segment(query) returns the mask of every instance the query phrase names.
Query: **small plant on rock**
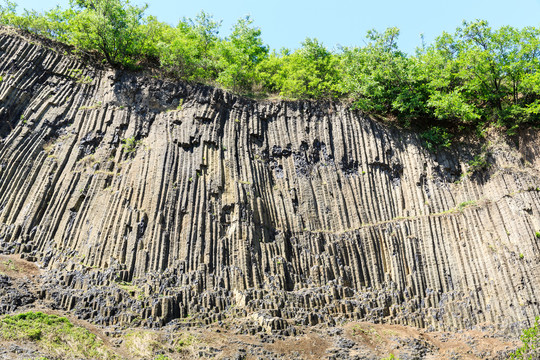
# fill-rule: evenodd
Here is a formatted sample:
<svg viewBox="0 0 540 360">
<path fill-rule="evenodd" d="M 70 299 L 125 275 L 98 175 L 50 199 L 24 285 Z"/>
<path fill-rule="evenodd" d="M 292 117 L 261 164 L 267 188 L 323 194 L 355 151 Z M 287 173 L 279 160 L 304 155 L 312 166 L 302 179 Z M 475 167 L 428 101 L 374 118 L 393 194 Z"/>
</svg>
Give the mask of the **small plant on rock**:
<svg viewBox="0 0 540 360">
<path fill-rule="evenodd" d="M 171 359 L 167 356 L 162 354 L 159 354 L 158 356 L 153 359 L 156 360 L 169 360 Z"/>
<path fill-rule="evenodd" d="M 92 83 L 93 79 L 89 76 L 87 76 L 83 75 L 83 70 L 81 69 L 71 69 L 69 72 L 69 76 L 74 79 L 77 83 L 82 84 L 88 84 Z"/>
<path fill-rule="evenodd" d="M 540 329 L 539 325 L 540 317 L 536 317 L 535 321 L 532 327 L 524 330 L 520 338 L 524 345 L 517 349 L 514 353 L 510 354 L 509 359 L 516 359 L 523 360 L 536 359 L 540 358 Z"/>
<path fill-rule="evenodd" d="M 467 207 L 476 205 L 476 201 L 474 200 L 468 200 L 470 201 L 465 201 L 459 204 L 458 206 L 458 210 L 461 211 Z"/>
<path fill-rule="evenodd" d="M 452 143 L 452 134 L 445 129 L 440 127 L 433 127 L 420 134 L 421 138 L 425 141 L 426 148 L 430 151 L 433 152 L 440 148 L 449 148 Z"/>
<path fill-rule="evenodd" d="M 175 350 L 178 352 L 182 352 L 186 351 L 187 348 L 191 346 L 197 342 L 197 338 L 192 335 L 183 335 L 175 344 Z"/>
<path fill-rule="evenodd" d="M 469 161 L 470 171 L 471 172 L 473 173 L 477 171 L 485 170 L 489 168 L 489 164 L 487 160 L 487 153 L 482 153 L 477 155 L 476 155 L 473 160 Z"/>
<path fill-rule="evenodd" d="M 125 149 L 126 153 L 130 153 L 134 152 L 140 143 L 140 141 L 136 140 L 135 141 L 135 137 L 129 137 L 131 138 L 126 138 L 121 140 L 123 144 L 122 147 Z"/>
</svg>

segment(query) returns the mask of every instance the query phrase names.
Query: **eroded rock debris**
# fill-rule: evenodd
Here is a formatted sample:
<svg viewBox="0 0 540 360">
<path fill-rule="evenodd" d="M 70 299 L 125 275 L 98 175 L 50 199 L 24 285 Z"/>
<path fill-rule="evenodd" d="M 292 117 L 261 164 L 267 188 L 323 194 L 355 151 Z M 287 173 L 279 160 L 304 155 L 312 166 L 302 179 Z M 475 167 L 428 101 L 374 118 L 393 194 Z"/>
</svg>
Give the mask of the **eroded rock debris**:
<svg viewBox="0 0 540 360">
<path fill-rule="evenodd" d="M 159 326 L 177 323 L 209 324 L 233 317 L 248 317 L 256 326 L 245 330 L 294 336 L 296 325 L 332 324 L 346 320 L 409 325 L 436 331 L 471 329 L 486 323 L 515 336 L 540 314 L 540 238 L 540 169 L 538 131 L 522 134 L 519 146 L 502 141 L 490 145 L 490 169 L 471 174 L 468 165 L 475 153 L 472 144 L 431 154 L 416 134 L 382 125 L 340 103 L 297 101 L 253 101 L 207 86 L 167 81 L 149 75 L 94 68 L 72 56 L 4 31 L 0 35 L 0 192 L 0 253 L 21 255 L 42 268 L 38 298 L 100 325 Z M 1 312 L 12 311 L 18 302 L 35 301 L 22 287 L 18 296 L 1 304 Z M 417 351 L 430 351 L 422 343 Z M 11 281 L 0 275 L 0 283 Z"/>
</svg>

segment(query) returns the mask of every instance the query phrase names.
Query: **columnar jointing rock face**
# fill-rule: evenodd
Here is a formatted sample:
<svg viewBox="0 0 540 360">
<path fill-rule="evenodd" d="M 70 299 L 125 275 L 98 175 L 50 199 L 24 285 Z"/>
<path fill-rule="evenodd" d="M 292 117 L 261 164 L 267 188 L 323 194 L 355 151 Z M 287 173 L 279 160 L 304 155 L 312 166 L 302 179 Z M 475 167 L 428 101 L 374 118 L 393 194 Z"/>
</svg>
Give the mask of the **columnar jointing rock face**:
<svg viewBox="0 0 540 360">
<path fill-rule="evenodd" d="M 490 172 L 462 177 L 473 152 L 468 147 L 434 155 L 426 151 L 416 135 L 383 126 L 342 105 L 306 102 L 254 102 L 208 87 L 174 83 L 134 74 L 88 68 L 79 61 L 13 35 L 0 35 L 0 215 L 0 249 L 5 253 L 23 253 L 47 269 L 40 296 L 102 324 L 140 322 L 157 326 L 178 318 L 196 316 L 208 322 L 256 311 L 282 319 L 271 324 L 279 329 L 288 318 L 307 324 L 338 319 L 364 319 L 451 330 L 492 322 L 513 332 L 526 325 L 539 313 L 540 284 L 539 245 L 535 232 L 540 229 L 540 169 L 531 145 L 523 156 L 514 148 L 500 143 L 493 147 Z"/>
</svg>

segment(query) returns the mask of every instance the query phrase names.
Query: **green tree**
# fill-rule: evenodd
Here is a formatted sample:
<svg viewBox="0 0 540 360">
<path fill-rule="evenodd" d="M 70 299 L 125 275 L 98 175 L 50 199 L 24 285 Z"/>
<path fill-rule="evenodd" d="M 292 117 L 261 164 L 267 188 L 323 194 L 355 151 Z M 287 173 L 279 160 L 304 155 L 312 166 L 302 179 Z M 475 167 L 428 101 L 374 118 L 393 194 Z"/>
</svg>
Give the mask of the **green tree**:
<svg viewBox="0 0 540 360">
<path fill-rule="evenodd" d="M 185 19 L 181 20 L 176 28 L 169 28 L 162 31 L 165 35 L 163 41 L 159 42 L 161 65 L 171 73 L 179 77 L 187 80 L 204 81 L 211 81 L 217 77 L 217 56 L 216 51 L 219 40 L 218 35 L 221 22 L 215 21 L 212 16 L 202 11 L 194 20 L 190 19 Z"/>
<path fill-rule="evenodd" d="M 493 31 L 485 20 L 475 22 L 464 22 L 454 35 L 445 33 L 437 39 L 435 43 L 419 56 L 426 66 L 426 73 L 430 74 L 430 96 L 428 103 L 437 118 L 467 123 L 488 122 L 494 121 L 501 125 L 524 121 L 526 117 L 534 114 L 534 110 L 528 110 L 530 104 L 538 99 L 537 77 L 539 49 L 539 31 L 531 27 L 520 30 L 507 26 Z"/>
<path fill-rule="evenodd" d="M 343 74 L 342 87 L 344 92 L 352 96 L 356 107 L 367 112 L 373 112 L 383 114 L 390 114 L 403 119 L 408 122 L 412 118 L 424 116 L 427 93 L 426 82 L 423 72 L 423 64 L 406 56 L 406 54 L 400 51 L 397 45 L 400 30 L 396 28 L 388 28 L 383 34 L 373 30 L 368 32 L 367 37 L 370 42 L 364 47 L 343 48 L 341 67 Z"/>
<path fill-rule="evenodd" d="M 348 97 L 357 109 L 400 119 L 406 124 L 414 123 L 421 126 L 427 140 L 448 146 L 455 128 L 478 127 L 493 123 L 507 128 L 510 134 L 522 123 L 540 124 L 540 30 L 533 27 L 518 29 L 508 26 L 493 30 L 486 21 L 465 22 L 452 34 L 444 33 L 430 46 L 423 45 L 414 56 L 409 56 L 398 49 L 399 28 L 388 28 L 382 33 L 372 30 L 367 33 L 368 44 L 363 47 L 342 48 L 340 52 L 332 52 L 316 39 L 307 38 L 295 52 L 284 49 L 270 54 L 261 37 L 261 32 L 249 17 L 238 20 L 228 38 L 218 37 L 220 23 L 202 11 L 195 19 L 182 19 L 176 27 L 160 22 L 153 16 L 144 17 L 145 7 L 132 6 L 128 0 L 71 0 L 69 9 L 56 8 L 46 12 L 26 11 L 18 15 L 14 1 L 3 0 L 0 10 L 0 23 L 75 45 L 80 50 L 99 51 L 112 66 L 136 67 L 142 63 L 159 64 L 168 73 L 185 80 L 217 84 L 237 92 L 248 93 L 256 92 L 277 93 L 290 98 L 329 98 Z"/>
<path fill-rule="evenodd" d="M 145 38 L 141 32 L 142 19 L 147 6 L 139 7 L 130 4 L 128 0 L 72 0 L 71 5 L 77 12 L 77 16 L 70 22 L 71 34 L 71 41 L 82 49 L 99 50 L 105 57 L 108 63 L 114 66 L 133 66 L 141 57 L 141 51 L 144 47 Z"/>
<path fill-rule="evenodd" d="M 64 42 L 68 42 L 69 26 L 69 22 L 76 13 L 70 9 L 64 11 L 58 6 L 51 10 L 41 13 L 34 10 L 24 10 L 21 16 L 16 13 L 17 3 L 8 0 L 4 0 L 4 5 L 0 5 L 0 24 L 10 25 L 19 29 L 35 33 L 46 37 Z"/>
<path fill-rule="evenodd" d="M 0 23 L 6 25 L 17 26 L 14 24 L 16 21 L 16 16 L 17 18 L 16 11 L 17 5 L 15 2 L 8 0 L 4 0 L 4 5 L 0 5 Z"/>
<path fill-rule="evenodd" d="M 336 57 L 321 43 L 316 39 L 307 38 L 302 44 L 301 48 L 291 54 L 286 50 L 282 50 L 281 59 L 278 61 L 275 54 L 264 65 L 265 69 L 260 71 L 266 74 L 273 73 L 270 81 L 272 88 L 280 91 L 281 95 L 294 98 L 321 98 L 336 97 L 339 92 L 339 74 L 337 65 L 338 61 Z M 262 75 L 266 81 L 269 77 Z"/>
<path fill-rule="evenodd" d="M 217 79 L 218 82 L 226 87 L 236 91 L 251 91 L 253 87 L 258 81 L 256 68 L 258 64 L 268 57 L 268 47 L 264 45 L 261 36 L 261 30 L 257 27 L 252 27 L 253 21 L 249 16 L 238 20 L 239 21 L 233 27 L 231 35 L 225 40 L 220 42 L 219 53 L 219 73 Z"/>
<path fill-rule="evenodd" d="M 290 51 L 288 49 L 282 48 L 279 53 L 274 50 L 262 61 L 257 66 L 256 71 L 258 80 L 262 86 L 262 90 L 276 95 L 281 93 L 283 80 L 283 68 L 286 57 L 290 55 Z"/>
</svg>

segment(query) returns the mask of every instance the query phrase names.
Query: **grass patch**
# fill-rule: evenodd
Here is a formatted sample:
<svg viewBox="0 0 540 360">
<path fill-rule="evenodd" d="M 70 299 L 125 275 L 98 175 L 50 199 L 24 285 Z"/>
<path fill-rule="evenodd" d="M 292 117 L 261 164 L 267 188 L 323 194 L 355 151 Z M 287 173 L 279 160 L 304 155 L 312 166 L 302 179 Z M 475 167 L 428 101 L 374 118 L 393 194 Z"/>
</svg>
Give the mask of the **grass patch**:
<svg viewBox="0 0 540 360">
<path fill-rule="evenodd" d="M 465 208 L 467 207 L 476 205 L 476 201 L 474 200 L 471 200 L 463 202 L 458 205 L 458 210 L 461 211 Z"/>
<path fill-rule="evenodd" d="M 82 166 L 83 167 L 87 167 L 92 166 L 97 163 L 99 162 L 99 161 L 95 159 L 95 155 L 94 154 L 91 154 L 87 155 L 77 161 L 77 164 Z"/>
<path fill-rule="evenodd" d="M 95 102 L 94 105 L 87 106 L 83 106 L 78 109 L 80 110 L 91 110 L 100 108 L 102 106 L 102 102 L 100 100 L 99 102 Z"/>
<path fill-rule="evenodd" d="M 49 315 L 39 312 L 28 312 L 15 315 L 6 315 L 0 319 L 0 338 L 5 340 L 20 341 L 28 341 L 36 343 L 40 348 L 57 356 L 65 358 L 118 359 L 116 355 L 105 348 L 103 343 L 96 335 L 85 329 L 74 325 L 66 318 L 53 315 Z"/>
<path fill-rule="evenodd" d="M 3 268 L 3 270 L 8 271 L 19 271 L 19 269 L 18 269 L 13 261 L 14 260 L 8 259 L 10 260 L 4 261 L 2 262 Z"/>
<path fill-rule="evenodd" d="M 55 145 L 55 141 L 50 141 L 43 146 L 43 150 L 44 150 L 46 154 L 49 154 L 53 152 Z"/>
<path fill-rule="evenodd" d="M 198 342 L 198 340 L 195 336 L 191 335 L 187 335 L 185 334 L 179 338 L 176 342 L 174 346 L 175 350 L 180 353 L 188 351 L 190 347 Z"/>
<path fill-rule="evenodd" d="M 135 357 L 151 358 L 158 351 L 163 351 L 163 341 L 157 333 L 149 331 L 141 330 L 137 330 L 127 333 L 124 337 L 125 344 L 131 355 Z"/>
<path fill-rule="evenodd" d="M 117 286 L 121 289 L 131 295 L 129 296 L 134 296 L 138 293 L 142 293 L 142 291 L 137 285 L 133 285 L 131 282 L 119 281 L 118 283 L 117 281 Z"/>
<path fill-rule="evenodd" d="M 176 333 L 168 335 L 154 331 L 142 330 L 135 330 L 125 334 L 123 338 L 126 348 L 129 352 L 130 358 L 160 359 L 177 358 L 180 353 L 183 357 L 193 355 L 194 358 L 197 358 L 195 351 L 197 344 L 201 343 L 200 339 L 194 335 L 189 333 Z"/>
<path fill-rule="evenodd" d="M 82 84 L 88 84 L 92 83 L 93 79 L 89 76 L 85 76 L 82 69 L 71 69 L 69 72 L 69 76 L 74 79 L 77 83 Z"/>
<path fill-rule="evenodd" d="M 354 336 L 363 334 L 364 335 L 370 336 L 381 337 L 380 336 L 374 328 L 370 327 L 363 327 L 358 324 L 357 324 L 352 327 L 352 335 Z"/>
</svg>

